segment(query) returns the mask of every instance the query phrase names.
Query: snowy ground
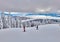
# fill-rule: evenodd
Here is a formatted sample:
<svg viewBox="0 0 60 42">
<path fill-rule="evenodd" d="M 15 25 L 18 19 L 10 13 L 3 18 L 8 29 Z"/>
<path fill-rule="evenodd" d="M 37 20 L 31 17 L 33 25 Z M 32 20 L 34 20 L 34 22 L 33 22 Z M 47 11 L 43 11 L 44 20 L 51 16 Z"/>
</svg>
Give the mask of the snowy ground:
<svg viewBox="0 0 60 42">
<path fill-rule="evenodd" d="M 60 42 L 60 26 L 57 24 L 48 24 L 46 25 L 41 25 L 39 26 L 39 30 L 35 30 L 37 29 L 34 27 L 26 28 L 26 32 L 23 32 L 23 29 L 19 28 L 15 28 L 5 29 L 0 30 L 0 42 Z"/>
</svg>

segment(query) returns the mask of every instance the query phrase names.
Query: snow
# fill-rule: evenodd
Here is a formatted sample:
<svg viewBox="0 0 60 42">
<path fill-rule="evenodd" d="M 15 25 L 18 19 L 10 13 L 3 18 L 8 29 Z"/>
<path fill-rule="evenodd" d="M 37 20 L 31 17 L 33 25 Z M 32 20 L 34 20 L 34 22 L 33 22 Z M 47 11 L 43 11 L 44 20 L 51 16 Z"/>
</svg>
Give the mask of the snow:
<svg viewBox="0 0 60 42">
<path fill-rule="evenodd" d="M 54 17 L 50 16 L 38 15 L 34 15 L 30 16 L 25 16 L 28 17 L 35 19 L 60 19 L 60 17 Z"/>
<path fill-rule="evenodd" d="M 0 42 L 60 42 L 60 28 L 59 24 L 48 24 L 44 25 L 40 25 L 39 27 L 39 31 L 38 29 L 37 31 L 35 27 L 26 27 L 26 32 L 23 32 L 23 28 L 13 28 L 1 29 L 0 32 Z"/>
</svg>

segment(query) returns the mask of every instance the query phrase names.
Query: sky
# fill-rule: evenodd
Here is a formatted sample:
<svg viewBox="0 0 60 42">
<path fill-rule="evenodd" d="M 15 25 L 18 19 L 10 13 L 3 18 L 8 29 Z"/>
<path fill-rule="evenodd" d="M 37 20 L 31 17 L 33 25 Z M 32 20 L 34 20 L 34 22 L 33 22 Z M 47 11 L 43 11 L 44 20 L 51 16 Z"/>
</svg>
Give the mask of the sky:
<svg viewBox="0 0 60 42">
<path fill-rule="evenodd" d="M 60 0 L 0 0 L 0 11 L 8 11 L 12 12 L 10 11 L 17 12 L 40 12 L 40 10 L 45 11 L 43 10 L 48 10 L 52 12 L 54 12 L 59 11 L 60 13 Z"/>
</svg>

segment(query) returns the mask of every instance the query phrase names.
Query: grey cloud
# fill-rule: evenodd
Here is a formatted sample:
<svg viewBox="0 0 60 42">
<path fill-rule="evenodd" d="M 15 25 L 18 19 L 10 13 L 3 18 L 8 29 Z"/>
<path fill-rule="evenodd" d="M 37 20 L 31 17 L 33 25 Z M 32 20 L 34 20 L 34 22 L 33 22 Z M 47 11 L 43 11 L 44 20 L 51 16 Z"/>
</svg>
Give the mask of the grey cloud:
<svg viewBox="0 0 60 42">
<path fill-rule="evenodd" d="M 25 12 L 32 12 L 37 8 L 42 8 L 53 7 L 52 11 L 53 10 L 54 11 L 60 9 L 60 5 L 58 4 L 60 4 L 60 0 L 0 0 L 0 10 L 3 11 L 12 11 Z"/>
</svg>

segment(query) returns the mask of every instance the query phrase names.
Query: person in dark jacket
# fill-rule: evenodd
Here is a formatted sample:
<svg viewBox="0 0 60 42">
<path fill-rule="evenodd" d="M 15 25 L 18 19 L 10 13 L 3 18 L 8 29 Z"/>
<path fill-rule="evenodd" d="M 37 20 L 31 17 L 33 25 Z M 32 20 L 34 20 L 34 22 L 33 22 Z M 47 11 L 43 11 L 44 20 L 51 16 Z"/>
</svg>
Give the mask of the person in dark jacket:
<svg viewBox="0 0 60 42">
<path fill-rule="evenodd" d="M 36 27 L 36 30 L 38 30 L 38 24 Z"/>
<path fill-rule="evenodd" d="M 27 31 L 25 29 L 25 25 L 23 25 L 23 32 Z"/>
</svg>

